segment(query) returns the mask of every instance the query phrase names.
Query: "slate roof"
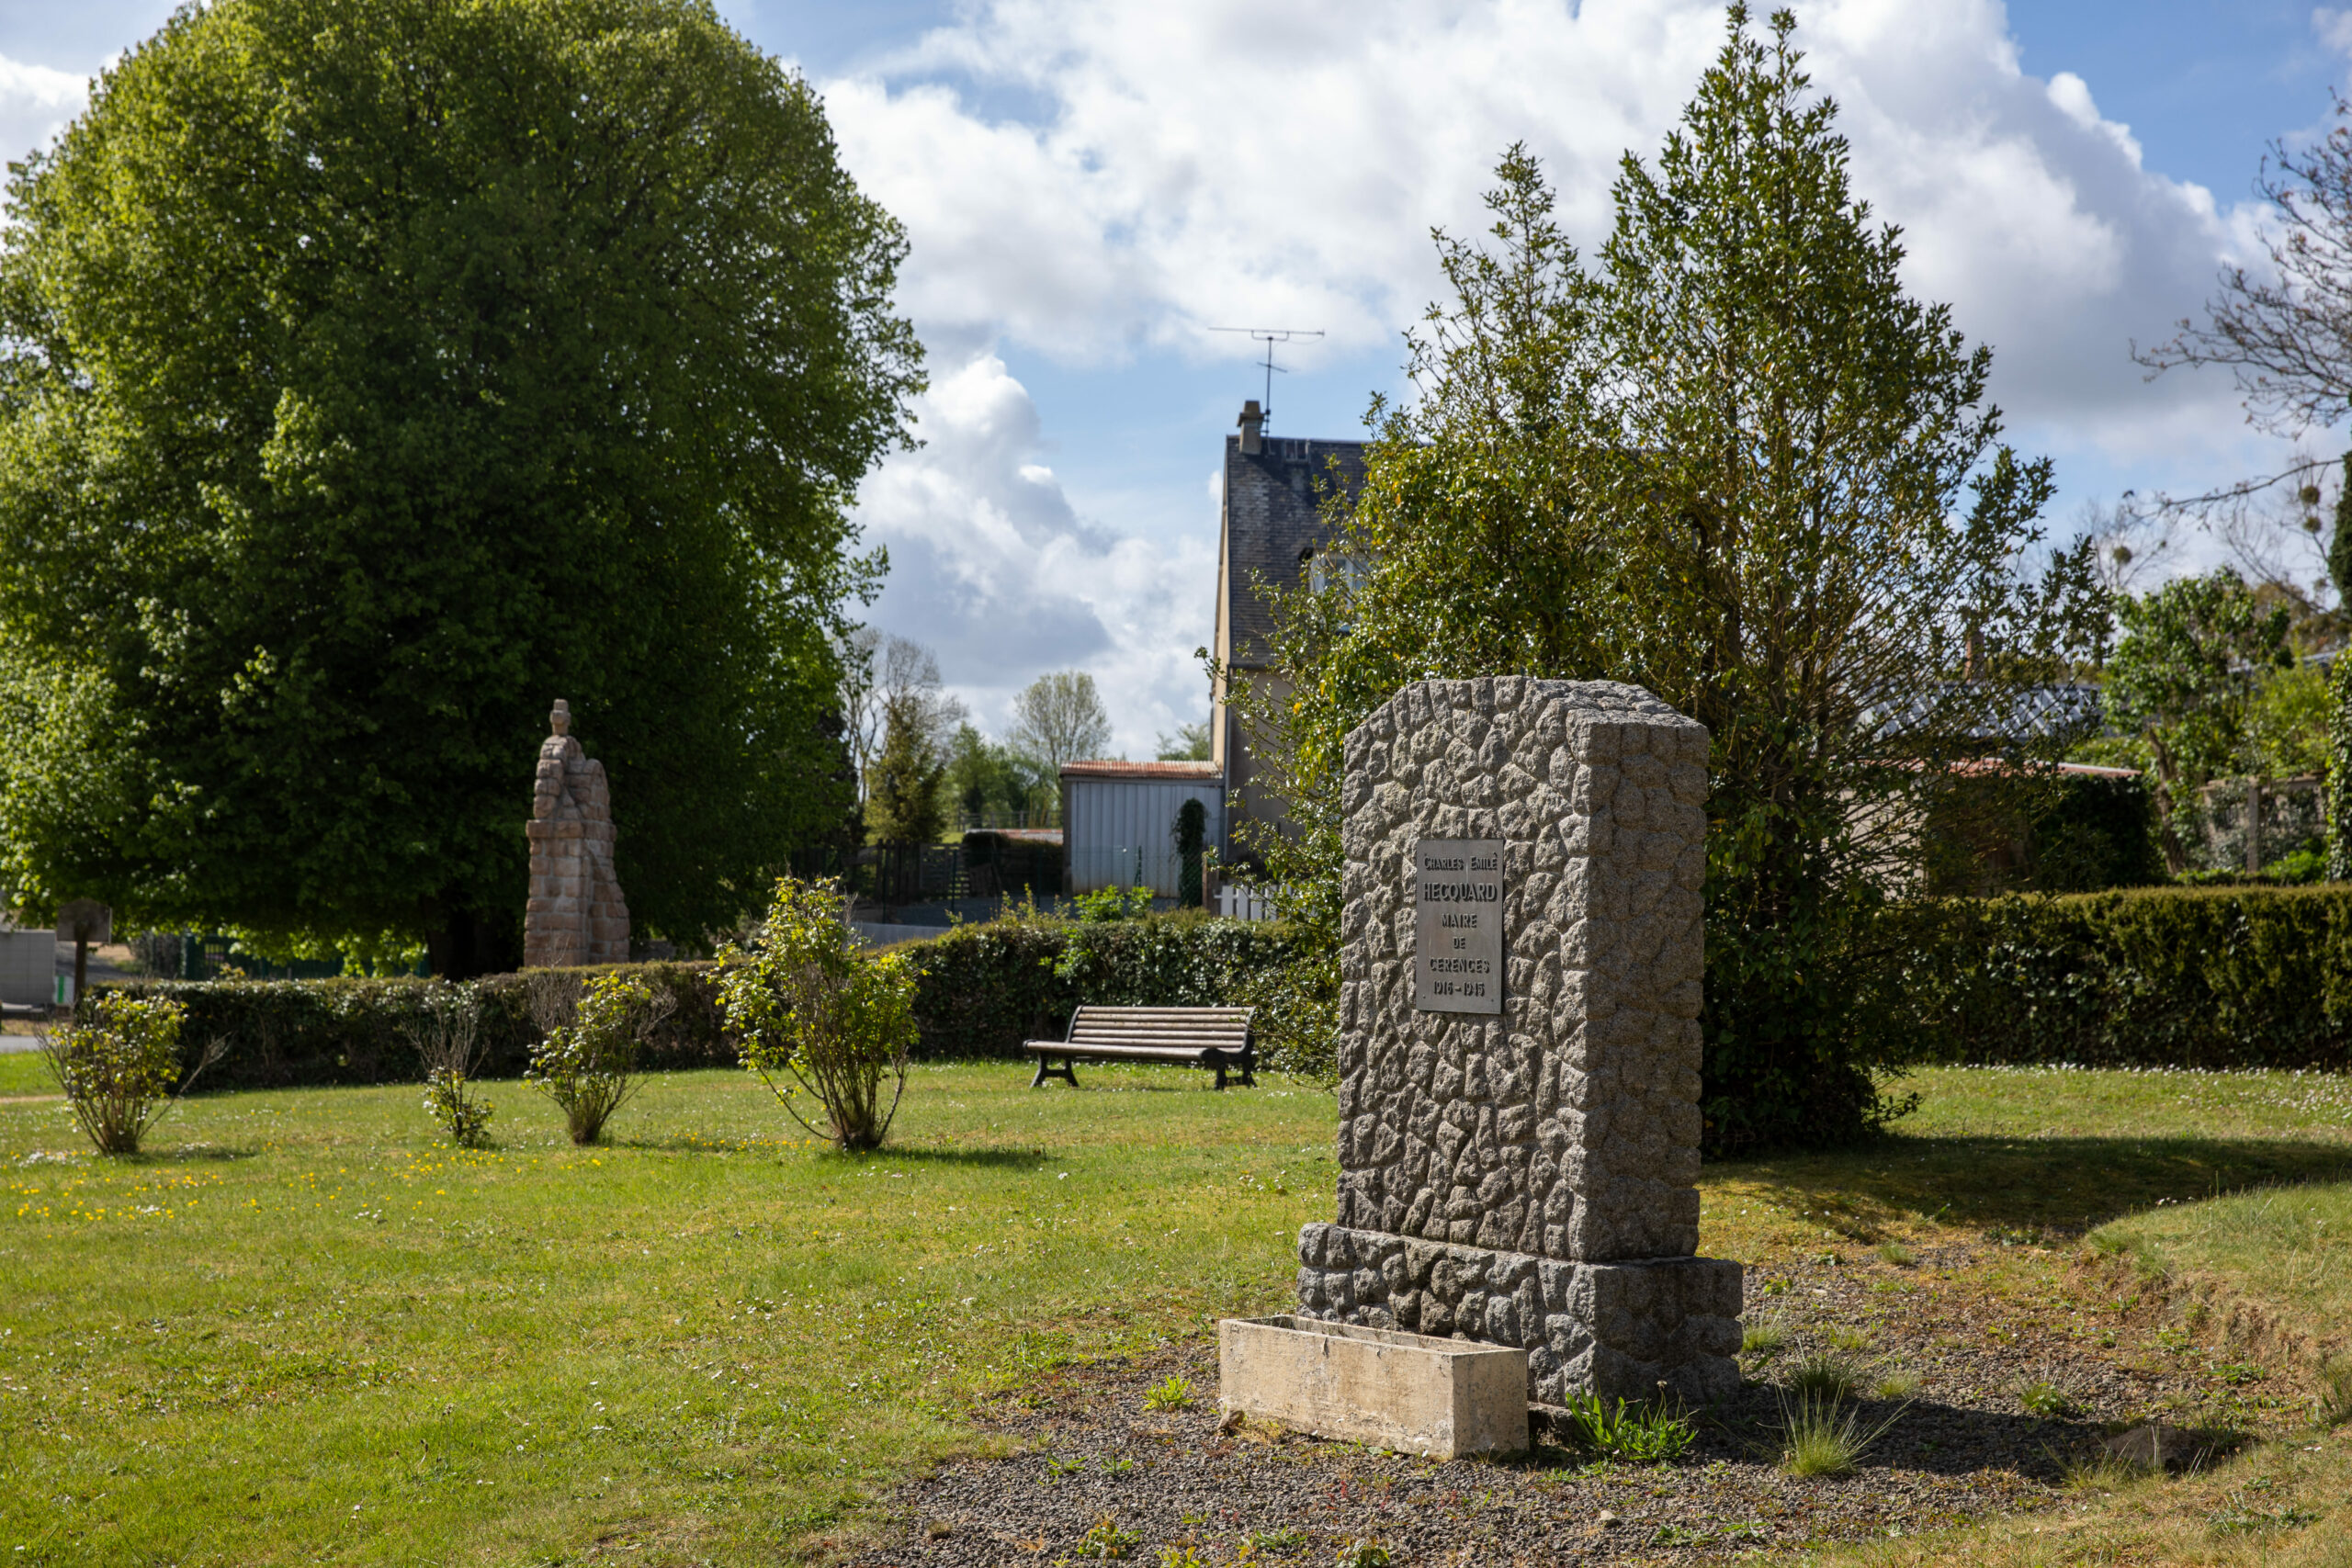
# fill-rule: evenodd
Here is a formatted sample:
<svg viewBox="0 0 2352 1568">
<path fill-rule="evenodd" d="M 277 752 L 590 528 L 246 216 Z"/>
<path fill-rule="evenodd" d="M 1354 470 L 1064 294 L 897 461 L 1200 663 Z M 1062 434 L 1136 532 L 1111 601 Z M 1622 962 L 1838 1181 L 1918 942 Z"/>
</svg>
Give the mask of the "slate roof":
<svg viewBox="0 0 2352 1568">
<path fill-rule="evenodd" d="M 2086 683 L 2065 682 L 2030 685 L 2017 690 L 2006 713 L 1991 716 L 1991 721 L 1972 732 L 1966 739 L 1989 743 L 2024 744 L 2039 739 L 2054 738 L 2068 745 L 2099 735 L 2106 726 L 2099 687 Z M 1883 717 L 1883 732 L 1898 733 L 1926 723 L 1937 699 L 1923 693 Z M 1954 683 L 1944 682 L 1939 690 L 1954 690 Z"/>
<path fill-rule="evenodd" d="M 1362 489 L 1364 442 L 1264 436 L 1261 454 L 1243 454 L 1238 435 L 1227 434 L 1225 444 L 1222 536 L 1227 555 L 1225 623 L 1232 629 L 1231 663 L 1238 669 L 1263 668 L 1272 624 L 1266 606 L 1256 592 L 1252 575 L 1286 589 L 1299 585 L 1303 555 L 1322 547 L 1331 531 L 1320 518 L 1319 504 L 1335 482 L 1350 500 Z"/>
</svg>

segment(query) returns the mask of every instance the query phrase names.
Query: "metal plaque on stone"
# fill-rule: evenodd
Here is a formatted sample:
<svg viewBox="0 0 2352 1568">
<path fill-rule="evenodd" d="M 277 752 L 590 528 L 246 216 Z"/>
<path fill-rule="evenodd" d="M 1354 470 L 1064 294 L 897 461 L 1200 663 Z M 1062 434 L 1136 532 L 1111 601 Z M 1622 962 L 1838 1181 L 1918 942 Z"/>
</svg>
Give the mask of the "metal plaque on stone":
<svg viewBox="0 0 2352 1568">
<path fill-rule="evenodd" d="M 1416 842 L 1412 874 L 1415 886 L 1415 1008 L 1420 1010 L 1489 1014 L 1501 1012 L 1504 966 L 1502 872 L 1504 847 L 1502 840 L 1421 839 Z"/>
</svg>

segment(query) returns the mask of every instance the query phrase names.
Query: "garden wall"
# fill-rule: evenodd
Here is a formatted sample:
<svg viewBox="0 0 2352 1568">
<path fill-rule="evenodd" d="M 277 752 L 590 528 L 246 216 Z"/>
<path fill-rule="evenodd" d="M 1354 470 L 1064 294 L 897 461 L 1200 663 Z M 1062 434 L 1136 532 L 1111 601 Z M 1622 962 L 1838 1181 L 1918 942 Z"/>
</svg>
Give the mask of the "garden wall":
<svg viewBox="0 0 2352 1568">
<path fill-rule="evenodd" d="M 1214 1005 L 1228 1001 L 1250 978 L 1280 963 L 1291 942 L 1285 926 L 1210 919 L 1192 912 L 1109 922 L 1004 921 L 956 928 L 934 940 L 901 945 L 916 971 L 917 1059 L 1018 1058 L 1024 1038 L 1059 1038 L 1079 1004 Z M 423 1076 L 413 1041 L 429 980 L 400 977 L 273 981 L 156 982 L 130 988 L 181 1000 L 187 1010 L 181 1039 L 191 1062 L 216 1038 L 228 1049 L 200 1081 L 206 1089 L 417 1081 Z M 681 962 L 568 970 L 582 976 L 623 967 L 678 998 L 646 1065 L 657 1071 L 737 1064 L 718 1001 L 712 964 Z M 489 976 L 468 984 L 480 1003 L 486 1077 L 518 1077 L 538 1035 L 528 1010 L 529 973 Z"/>
</svg>

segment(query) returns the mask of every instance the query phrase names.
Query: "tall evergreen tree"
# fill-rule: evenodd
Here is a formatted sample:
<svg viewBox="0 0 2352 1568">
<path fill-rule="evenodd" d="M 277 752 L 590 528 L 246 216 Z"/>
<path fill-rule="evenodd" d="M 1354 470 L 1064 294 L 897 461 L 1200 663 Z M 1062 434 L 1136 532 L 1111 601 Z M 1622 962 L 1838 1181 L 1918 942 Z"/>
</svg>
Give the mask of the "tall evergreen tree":
<svg viewBox="0 0 2352 1568">
<path fill-rule="evenodd" d="M 2015 747 L 2006 738 L 2023 687 L 2064 669 L 2070 604 L 2092 590 L 2087 550 L 2067 550 L 2037 580 L 2023 565 L 2052 488 L 2047 462 L 2018 459 L 1983 398 L 1991 357 L 1901 287 L 1901 243 L 1851 193 L 1833 103 L 1811 92 L 1783 11 L 1760 40 L 1735 5 L 1724 47 L 1654 166 L 1628 155 L 1614 190 L 1615 223 L 1592 270 L 1556 227 L 1540 170 L 1516 149 L 1501 164 L 1490 246 L 1441 242 L 1453 302 L 1433 310 L 1413 345 L 1414 403 L 1381 410 L 1361 501 L 1337 522 L 1357 568 L 1275 600 L 1281 674 L 1244 700 L 1300 832 L 1260 843 L 1296 913 L 1321 933 L 1326 996 L 1336 946 L 1340 744 L 1349 728 L 1408 680 L 1506 672 L 1635 682 L 1701 720 L 1713 732 L 1703 1105 L 1712 1150 L 1848 1139 L 1882 1120 L 1866 927 L 1874 908 L 1918 881 L 1937 815 L 1987 802 L 1946 763 L 2054 751 L 2055 738 Z M 2030 788 L 2030 768 L 1993 775 Z"/>
</svg>

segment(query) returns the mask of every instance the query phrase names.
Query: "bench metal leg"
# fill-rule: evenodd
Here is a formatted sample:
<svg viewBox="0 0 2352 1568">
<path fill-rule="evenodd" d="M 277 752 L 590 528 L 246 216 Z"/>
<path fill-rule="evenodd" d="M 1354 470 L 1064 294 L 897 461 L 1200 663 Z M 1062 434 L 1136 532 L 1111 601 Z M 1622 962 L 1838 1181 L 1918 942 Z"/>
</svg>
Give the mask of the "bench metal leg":
<svg viewBox="0 0 2352 1568">
<path fill-rule="evenodd" d="M 1254 1044 L 1244 1046 L 1240 1059 L 1240 1083 L 1245 1087 L 1255 1087 L 1254 1069 Z"/>
<path fill-rule="evenodd" d="M 1043 1087 L 1049 1077 L 1059 1077 L 1074 1089 L 1078 1087 L 1074 1073 L 1074 1060 L 1066 1057 L 1058 1067 L 1053 1066 L 1050 1058 L 1040 1056 L 1031 1088 Z"/>
</svg>

